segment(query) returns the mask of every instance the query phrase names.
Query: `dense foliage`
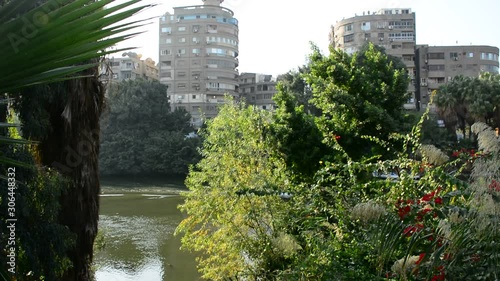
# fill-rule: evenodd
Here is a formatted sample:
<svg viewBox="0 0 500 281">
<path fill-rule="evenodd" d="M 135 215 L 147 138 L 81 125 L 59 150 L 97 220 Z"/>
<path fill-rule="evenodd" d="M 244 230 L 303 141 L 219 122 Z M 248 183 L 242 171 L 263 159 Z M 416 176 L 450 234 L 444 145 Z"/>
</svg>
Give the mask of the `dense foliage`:
<svg viewBox="0 0 500 281">
<path fill-rule="evenodd" d="M 397 68 L 391 60 L 383 53 L 370 44 L 363 51 L 350 55 L 340 50 L 331 49 L 329 56 L 325 56 L 315 49 L 310 57 L 310 73 L 304 76 L 312 89 L 313 97 L 312 103 L 321 110 L 322 114 L 319 118 L 318 122 L 320 129 L 326 133 L 330 141 L 336 136 L 340 136 L 340 144 L 356 159 L 371 155 L 375 145 L 362 136 L 373 136 L 385 141 L 389 140 L 390 134 L 398 131 L 403 122 L 402 106 L 408 98 L 407 93 L 408 78 L 404 69 Z"/>
<path fill-rule="evenodd" d="M 199 158 L 197 148 L 201 142 L 198 137 L 185 137 L 194 130 L 190 125 L 190 115 L 184 110 L 177 110 L 171 113 L 169 103 L 167 99 L 167 87 L 159 83 L 143 80 L 129 80 L 110 85 L 107 100 L 108 112 L 101 117 L 103 125 L 100 158 L 100 169 L 102 174 L 115 175 L 121 174 L 134 175 L 173 174 L 186 174 L 189 165 L 196 162 Z"/>
<path fill-rule="evenodd" d="M 462 134 L 470 133 L 470 126 L 476 122 L 483 122 L 494 128 L 500 127 L 500 75 L 485 72 L 478 77 L 471 77 L 457 76 L 450 82 L 443 86 L 438 90 L 435 98 L 438 109 L 441 116 L 444 120 L 445 124 L 449 131 L 454 133 L 456 129 L 460 129 Z"/>
<path fill-rule="evenodd" d="M 5 178 L 0 179 L 3 188 L 0 189 L 0 227 L 5 230 L 10 230 L 6 227 L 12 223 L 6 220 L 13 218 L 10 214 L 14 214 L 16 236 L 14 241 L 9 240 L 10 231 L 1 231 L 0 242 L 5 249 L 0 257 L 0 262 L 4 265 L 1 272 L 5 278 L 13 273 L 6 270 L 10 261 L 10 246 L 15 248 L 16 261 L 14 261 L 17 280 L 58 280 L 71 264 L 66 254 L 67 249 L 74 243 L 73 236 L 66 227 L 58 223 L 58 218 L 60 207 L 58 199 L 64 189 L 68 187 L 68 183 L 56 171 L 42 168 L 31 168 L 11 167 L 4 165 L 0 165 L 0 169 L 7 174 L 15 174 L 15 178 L 18 182 L 14 185 Z M 34 160 L 27 147 L 15 146 L 5 146 L 1 148 L 8 156 L 34 165 Z M 9 192 L 15 196 L 15 213 L 9 207 Z"/>
<path fill-rule="evenodd" d="M 391 64 L 375 64 L 386 59 L 371 47 L 366 56 L 368 66 L 353 64 L 358 55 L 350 56 L 337 51 L 328 59 L 316 52 L 312 56 L 311 72 L 307 77 L 313 86 L 314 102 L 323 112 L 319 119 L 304 112 L 303 106 L 293 107 L 297 102 L 295 96 L 282 86 L 277 97 L 278 110 L 273 114 L 235 103 L 221 107 L 220 115 L 209 123 L 204 133 L 206 141 L 202 148 L 202 160 L 190 170 L 186 183 L 191 192 L 185 192 L 186 201 L 180 208 L 188 214 L 177 230 L 182 236 L 183 247 L 200 252 L 199 267 L 205 278 L 218 280 L 496 280 L 498 273 L 498 220 L 500 213 L 499 203 L 498 153 L 500 145 L 490 127 L 479 124 L 472 129 L 478 136 L 480 152 L 464 150 L 448 155 L 431 144 L 420 144 L 422 124 L 427 117 L 427 112 L 409 134 L 398 134 L 396 125 L 385 130 L 376 127 L 377 122 L 384 124 L 383 116 L 397 123 L 400 108 L 386 100 L 379 101 L 362 94 L 371 79 L 381 82 L 370 87 L 382 97 L 407 82 Z M 378 153 L 359 144 L 359 140 L 369 140 L 385 150 L 384 155 Z M 364 123 L 360 121 L 368 112 L 377 113 Z M 363 86 L 356 82 L 356 77 L 367 77 Z M 362 157 L 364 153 L 375 156 L 367 161 Z M 361 132 L 353 132 L 357 124 Z"/>
<path fill-rule="evenodd" d="M 141 20 L 125 23 L 119 23 L 150 5 L 137 5 L 139 0 L 126 1 L 117 5 L 112 5 L 114 0 L 95 1 L 91 0 L 8 0 L 0 2 L 0 49 L 5 56 L 0 65 L 0 106 L 0 128 L 15 127 L 20 125 L 6 122 L 4 105 L 12 101 L 2 96 L 7 93 L 13 98 L 28 98 L 29 90 L 18 96 L 18 91 L 32 85 L 64 81 L 66 103 L 60 103 L 60 99 L 50 104 L 43 96 L 43 103 L 49 107 L 37 108 L 35 102 L 29 103 L 37 116 L 49 116 L 41 126 L 46 130 L 35 133 L 43 144 L 28 151 L 36 158 L 36 167 L 32 177 L 19 177 L 19 195 L 15 198 L 20 202 L 17 212 L 20 220 L 16 238 L 18 247 L 14 249 L 18 262 L 9 268 L 15 270 L 4 277 L 14 280 L 90 280 L 92 274 L 90 266 L 93 255 L 93 242 L 97 232 L 99 183 L 97 167 L 97 156 L 99 149 L 99 120 L 104 92 L 99 81 L 98 65 L 100 57 L 111 52 L 106 49 L 131 36 L 131 29 L 142 25 Z M 13 145 L 29 143 L 2 132 L 0 138 L 0 163 L 16 170 L 34 163 L 26 154 L 27 150 Z M 2 193 L 0 201 L 4 203 L 13 198 Z M 67 232 L 71 233 L 73 243 L 69 243 Z M 58 172 L 46 168 L 55 165 Z"/>
</svg>

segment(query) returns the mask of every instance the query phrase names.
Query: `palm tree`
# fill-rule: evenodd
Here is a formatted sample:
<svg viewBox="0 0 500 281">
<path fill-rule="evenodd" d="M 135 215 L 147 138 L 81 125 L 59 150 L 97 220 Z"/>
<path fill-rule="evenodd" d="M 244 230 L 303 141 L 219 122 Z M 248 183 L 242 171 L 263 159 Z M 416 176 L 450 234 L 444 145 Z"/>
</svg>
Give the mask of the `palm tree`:
<svg viewBox="0 0 500 281">
<path fill-rule="evenodd" d="M 129 30 L 142 25 L 141 21 L 120 24 L 119 22 L 142 10 L 145 6 L 130 8 L 141 0 L 133 0 L 105 9 L 106 5 L 112 4 L 115 0 L 53 0 L 43 1 L 21 0 L 2 0 L 0 6 L 0 50 L 4 56 L 0 63 L 0 93 L 16 94 L 20 90 L 31 85 L 65 80 L 64 85 L 67 92 L 67 100 L 65 104 L 54 104 L 50 111 L 52 128 L 56 128 L 40 145 L 43 164 L 56 168 L 72 181 L 72 187 L 60 197 L 61 209 L 60 222 L 65 225 L 75 234 L 76 243 L 68 254 L 73 266 L 64 275 L 62 280 L 90 280 L 93 242 L 97 233 L 98 212 L 99 208 L 98 195 L 100 189 L 98 174 L 99 132 L 99 118 L 102 108 L 105 90 L 99 80 L 98 59 L 108 53 L 107 48 L 134 35 Z M 13 143 L 12 139 L 2 137 L 0 141 L 4 143 Z M 2 127 L 11 126 L 0 120 Z M 0 161 L 11 161 L 3 157 Z M 122 35 L 127 30 L 129 34 Z"/>
</svg>

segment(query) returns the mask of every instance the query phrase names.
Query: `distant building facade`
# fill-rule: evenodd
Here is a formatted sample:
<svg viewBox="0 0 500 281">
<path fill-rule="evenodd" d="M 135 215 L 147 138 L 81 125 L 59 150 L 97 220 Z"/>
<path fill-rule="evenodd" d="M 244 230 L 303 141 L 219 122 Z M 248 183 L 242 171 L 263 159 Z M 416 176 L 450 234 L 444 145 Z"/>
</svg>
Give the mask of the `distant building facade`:
<svg viewBox="0 0 500 281">
<path fill-rule="evenodd" d="M 350 54 L 360 50 L 362 46 L 369 42 L 385 48 L 387 54 L 400 58 L 406 66 L 408 74 L 413 81 L 416 76 L 416 71 L 414 58 L 415 54 L 416 38 L 416 32 L 415 13 L 408 8 L 400 8 L 396 9 L 382 9 L 372 13 L 369 11 L 365 12 L 361 15 L 341 20 L 334 25 L 330 33 L 330 43 L 334 48 L 338 48 Z M 408 87 L 408 91 L 411 97 L 404 106 L 409 109 L 416 108 L 416 89 L 414 84 L 410 82 Z"/>
<path fill-rule="evenodd" d="M 239 77 L 239 88 L 240 98 L 246 100 L 247 104 L 256 106 L 257 108 L 265 110 L 274 110 L 276 106 L 274 101 L 272 99 L 276 92 L 276 85 L 277 83 L 276 78 L 271 75 L 260 74 L 256 73 L 242 73 Z"/>
<path fill-rule="evenodd" d="M 417 72 L 416 80 L 417 90 L 416 94 L 424 107 L 428 103 L 432 91 L 449 82 L 456 76 L 460 75 L 470 77 L 475 77 L 479 76 L 481 72 L 499 73 L 499 48 L 490 46 L 477 46 L 473 45 L 459 46 L 438 46 L 418 45 L 415 52 Z"/>
<path fill-rule="evenodd" d="M 217 114 L 217 106 L 223 103 L 225 94 L 238 98 L 238 22 L 232 11 L 221 6 L 222 0 L 202 0 L 204 5 L 174 7 L 174 14 L 167 13 L 160 18 L 159 27 L 159 34 L 160 82 L 168 86 L 168 94 L 172 108 L 184 108 L 192 115 L 192 122 L 194 126 L 201 126 L 203 117 L 210 118 Z"/>
<path fill-rule="evenodd" d="M 114 57 L 107 59 L 102 70 L 103 73 L 107 73 L 105 78 L 109 81 L 121 81 L 129 79 L 137 79 L 154 80 L 159 81 L 159 72 L 158 67 L 152 59 L 148 58 L 144 60 L 141 60 L 141 55 L 132 52 L 128 52 L 123 54 L 121 58 L 114 58 Z"/>
</svg>

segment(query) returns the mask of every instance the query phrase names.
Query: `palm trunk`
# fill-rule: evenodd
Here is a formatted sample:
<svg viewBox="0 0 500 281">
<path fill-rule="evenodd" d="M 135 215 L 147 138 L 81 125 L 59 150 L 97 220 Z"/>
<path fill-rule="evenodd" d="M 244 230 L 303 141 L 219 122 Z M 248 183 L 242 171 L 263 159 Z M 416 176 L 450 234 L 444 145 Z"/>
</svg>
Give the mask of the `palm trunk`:
<svg viewBox="0 0 500 281">
<path fill-rule="evenodd" d="M 61 98 L 51 102 L 47 109 L 50 115 L 50 132 L 47 137 L 39 146 L 42 164 L 56 169 L 71 180 L 71 187 L 60 198 L 61 207 L 59 222 L 69 228 L 74 233 L 75 245 L 69 250 L 68 255 L 73 265 L 63 276 L 62 281 L 83 281 L 92 280 L 91 264 L 93 257 L 93 243 L 97 233 L 100 189 L 98 170 L 99 136 L 99 118 L 103 107 L 104 89 L 98 78 L 98 66 L 81 73 L 90 77 L 71 80 L 58 85 L 66 88 L 57 90 L 57 85 L 51 85 L 52 90 L 65 92 Z"/>
<path fill-rule="evenodd" d="M 61 196 L 61 209 L 60 222 L 68 226 L 71 231 L 76 234 L 76 246 L 70 251 L 69 256 L 73 263 L 73 268 L 65 274 L 63 280 L 72 281 L 78 281 L 91 280 L 92 273 L 90 268 L 93 257 L 93 244 L 97 233 L 98 221 L 100 184 L 98 170 L 99 136 L 99 118 L 102 110 L 104 95 L 104 89 L 98 78 L 98 67 L 86 70 L 84 74 L 92 76 L 84 78 L 67 81 L 69 95 L 67 104 L 61 116 L 64 123 L 65 152 L 62 161 L 63 166 L 59 168 L 71 178 L 73 182 L 72 188 Z"/>
</svg>

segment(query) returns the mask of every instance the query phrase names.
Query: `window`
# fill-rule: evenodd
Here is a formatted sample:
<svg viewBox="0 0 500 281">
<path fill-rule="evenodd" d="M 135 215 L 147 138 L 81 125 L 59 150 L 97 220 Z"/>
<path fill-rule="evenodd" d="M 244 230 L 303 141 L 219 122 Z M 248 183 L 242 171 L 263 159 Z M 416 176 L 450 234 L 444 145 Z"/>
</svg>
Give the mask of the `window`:
<svg viewBox="0 0 500 281">
<path fill-rule="evenodd" d="M 166 17 L 164 16 L 162 16 L 161 19 L 162 22 L 165 22 L 166 21 Z"/>
<path fill-rule="evenodd" d="M 178 72 L 178 77 L 185 77 L 186 76 L 186 72 Z"/>
<path fill-rule="evenodd" d="M 458 53 L 456 52 L 450 52 L 449 56 L 450 58 L 450 59 L 454 60 L 458 60 Z"/>
<path fill-rule="evenodd" d="M 469 58 L 473 58 L 474 57 L 474 53 L 473 52 L 469 52 L 468 55 Z"/>
<path fill-rule="evenodd" d="M 114 79 L 118 79 L 118 74 L 113 74 L 112 77 Z"/>
<path fill-rule="evenodd" d="M 386 22 L 380 21 L 378 22 L 377 23 L 377 28 L 380 29 L 384 29 L 386 25 Z"/>
<path fill-rule="evenodd" d="M 268 91 L 268 85 L 263 85 L 263 91 Z"/>
<path fill-rule="evenodd" d="M 264 94 L 263 97 L 265 99 L 271 99 L 272 98 L 272 94 Z"/>
<path fill-rule="evenodd" d="M 489 60 L 498 61 L 498 55 L 493 53 L 481 53 L 481 59 L 484 60 Z"/>
<path fill-rule="evenodd" d="M 186 53 L 186 49 L 178 49 L 178 54 L 185 54 Z"/>
<path fill-rule="evenodd" d="M 403 61 L 414 61 L 414 56 L 412 55 L 403 55 L 402 57 Z"/>
<path fill-rule="evenodd" d="M 171 50 L 169 49 L 163 49 L 165 50 L 161 50 L 160 54 L 163 55 L 170 55 L 171 54 Z"/>
<path fill-rule="evenodd" d="M 110 66 L 113 66 L 111 67 L 116 66 L 120 66 L 120 62 L 110 62 Z"/>
<path fill-rule="evenodd" d="M 402 47 L 402 45 L 398 44 L 394 44 L 390 47 L 393 49 L 401 49 Z"/>
<path fill-rule="evenodd" d="M 161 72 L 160 77 L 163 78 L 171 78 L 171 72 L 169 71 L 167 72 Z"/>
<path fill-rule="evenodd" d="M 197 95 L 192 95 L 192 99 L 197 99 Z"/>
<path fill-rule="evenodd" d="M 413 32 L 409 31 L 401 31 L 403 32 L 391 33 L 389 35 L 389 39 L 396 40 L 414 40 L 414 37 Z"/>
<path fill-rule="evenodd" d="M 348 24 L 346 25 L 345 26 L 345 32 L 352 31 L 353 29 L 353 25 L 352 24 Z"/>
<path fill-rule="evenodd" d="M 171 67 L 171 61 L 163 61 L 162 60 L 161 65 L 162 68 L 167 67 Z"/>
<path fill-rule="evenodd" d="M 202 49 L 196 48 L 194 49 L 192 49 L 192 53 L 195 54 L 200 54 L 201 50 Z"/>
<path fill-rule="evenodd" d="M 165 40 L 165 44 L 171 44 L 172 43 L 172 39 L 170 38 L 166 38 Z"/>
<path fill-rule="evenodd" d="M 186 84 L 184 83 L 178 83 L 177 86 L 177 88 L 182 89 L 186 88 Z"/>
<path fill-rule="evenodd" d="M 125 72 L 124 74 L 123 72 L 123 77 L 124 79 L 128 79 L 131 78 L 131 73 L 129 72 Z"/>
<path fill-rule="evenodd" d="M 480 70 L 482 71 L 491 72 L 496 74 L 499 73 L 499 67 L 494 65 L 480 65 Z"/>
<path fill-rule="evenodd" d="M 445 77 L 429 77 L 428 80 L 429 83 L 436 84 L 441 84 L 445 83 Z"/>
<path fill-rule="evenodd" d="M 353 42 L 354 40 L 354 34 L 352 34 L 344 36 L 344 43 Z"/>
<path fill-rule="evenodd" d="M 428 53 L 428 58 L 431 59 L 444 59 L 444 53 Z"/>
<path fill-rule="evenodd" d="M 428 68 L 429 71 L 444 71 L 445 69 L 445 65 L 429 65 Z"/>
<path fill-rule="evenodd" d="M 161 30 L 162 33 L 171 33 L 171 27 L 162 27 Z"/>
<path fill-rule="evenodd" d="M 193 43 L 199 43 L 198 37 L 193 37 L 192 39 Z"/>
<path fill-rule="evenodd" d="M 410 42 L 403 42 L 402 44 L 402 48 L 405 49 L 414 49 L 414 43 Z"/>
<path fill-rule="evenodd" d="M 207 25 L 207 32 L 212 33 L 217 33 L 217 25 Z"/>
<path fill-rule="evenodd" d="M 181 43 L 185 43 L 186 42 L 186 38 L 184 37 L 182 37 L 178 39 L 178 42 Z"/>
<path fill-rule="evenodd" d="M 370 22 L 363 22 L 361 25 L 361 30 L 366 31 L 370 30 Z"/>
<path fill-rule="evenodd" d="M 180 26 L 179 28 L 178 26 L 178 31 L 182 32 L 185 31 L 186 31 L 186 27 L 184 26 Z"/>
</svg>

